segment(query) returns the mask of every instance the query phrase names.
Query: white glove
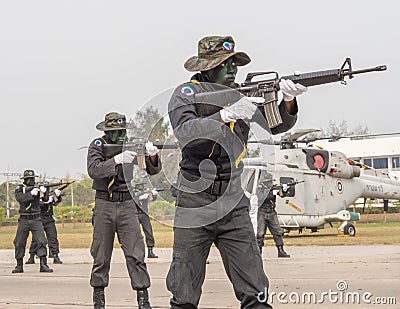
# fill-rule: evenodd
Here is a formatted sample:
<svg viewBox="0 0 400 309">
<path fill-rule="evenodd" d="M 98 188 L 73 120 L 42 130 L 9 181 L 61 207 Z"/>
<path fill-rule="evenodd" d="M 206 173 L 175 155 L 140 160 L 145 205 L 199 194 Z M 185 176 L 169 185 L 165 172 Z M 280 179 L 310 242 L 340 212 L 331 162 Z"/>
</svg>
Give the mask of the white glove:
<svg viewBox="0 0 400 309">
<path fill-rule="evenodd" d="M 42 193 L 45 193 L 47 190 L 45 186 L 40 186 L 40 188 L 39 188 Z"/>
<path fill-rule="evenodd" d="M 150 194 L 144 193 L 146 194 L 142 194 L 139 198 L 139 200 L 143 200 L 148 199 L 149 195 Z"/>
<path fill-rule="evenodd" d="M 293 81 L 289 80 L 281 79 L 279 85 L 279 87 L 283 94 L 283 97 L 284 101 L 291 101 L 297 96 L 307 91 L 307 87 L 297 83 L 293 83 Z"/>
<path fill-rule="evenodd" d="M 53 196 L 49 196 L 49 198 L 47 202 L 48 203 L 52 203 L 53 201 Z"/>
<path fill-rule="evenodd" d="M 239 101 L 221 110 L 220 113 L 221 118 L 225 123 L 234 122 L 239 119 L 251 119 L 258 107 L 252 103 L 260 104 L 265 102 L 265 99 L 261 97 L 242 97 Z"/>
<path fill-rule="evenodd" d="M 146 148 L 146 152 L 147 150 L 148 155 L 153 156 L 157 154 L 160 150 L 155 146 L 154 146 L 152 142 L 148 141 L 150 142 L 146 142 L 145 146 Z"/>
<path fill-rule="evenodd" d="M 30 192 L 32 196 L 37 196 L 40 190 L 37 188 L 33 188 Z"/>
<path fill-rule="evenodd" d="M 119 154 L 114 156 L 114 160 L 116 164 L 131 163 L 132 163 L 134 159 L 137 154 L 136 152 L 128 150 L 125 150 L 125 151 Z"/>
<path fill-rule="evenodd" d="M 61 190 L 57 189 L 56 190 L 55 188 L 54 193 L 58 198 L 61 194 Z"/>
<path fill-rule="evenodd" d="M 289 188 L 287 184 L 282 184 L 282 188 L 283 192 L 287 192 Z"/>
<path fill-rule="evenodd" d="M 151 193 L 153 196 L 157 196 L 158 193 L 157 190 L 153 189 L 152 188 Z"/>
</svg>

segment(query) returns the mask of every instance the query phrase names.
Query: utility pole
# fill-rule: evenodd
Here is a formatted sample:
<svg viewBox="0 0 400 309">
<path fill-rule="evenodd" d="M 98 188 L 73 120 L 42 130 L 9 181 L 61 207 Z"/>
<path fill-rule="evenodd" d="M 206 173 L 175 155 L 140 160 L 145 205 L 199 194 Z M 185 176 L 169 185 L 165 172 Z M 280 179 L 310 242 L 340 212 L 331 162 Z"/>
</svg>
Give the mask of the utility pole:
<svg viewBox="0 0 400 309">
<path fill-rule="evenodd" d="M 71 194 L 71 206 L 74 206 L 74 199 L 73 186 L 73 182 L 70 186 Z"/>
<path fill-rule="evenodd" d="M 9 218 L 10 216 L 10 203 L 9 186 L 9 177 L 11 176 L 16 177 L 14 176 L 19 176 L 23 175 L 20 173 L 8 172 L 3 172 L 5 173 L 0 173 L 0 175 L 6 176 L 6 217 Z"/>
</svg>

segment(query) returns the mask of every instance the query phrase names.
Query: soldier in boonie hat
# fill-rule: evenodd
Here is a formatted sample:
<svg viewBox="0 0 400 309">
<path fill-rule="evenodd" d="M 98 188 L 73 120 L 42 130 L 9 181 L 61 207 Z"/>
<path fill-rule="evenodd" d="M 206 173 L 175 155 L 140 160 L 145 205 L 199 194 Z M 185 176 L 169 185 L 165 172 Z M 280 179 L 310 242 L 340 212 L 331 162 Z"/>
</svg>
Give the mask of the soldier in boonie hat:
<svg viewBox="0 0 400 309">
<path fill-rule="evenodd" d="M 213 242 L 217 245 L 225 262 L 225 269 L 231 281 L 242 308 L 272 308 L 267 302 L 268 280 L 263 270 L 262 262 L 248 212 L 251 203 L 243 195 L 240 183 L 243 166 L 241 160 L 245 154 L 249 131 L 249 123 L 257 109 L 256 103 L 263 103 L 265 99 L 258 97 L 246 97 L 234 91 L 219 91 L 237 87 L 235 78 L 239 66 L 243 66 L 252 61 L 245 52 L 234 52 L 235 43 L 231 36 L 207 36 L 198 42 L 198 55 L 187 60 L 183 66 L 190 72 L 197 72 L 190 81 L 182 84 L 176 88 L 169 101 L 168 110 L 171 125 L 181 147 L 182 157 L 176 185 L 177 192 L 176 209 L 174 224 L 174 242 L 172 262 L 166 280 L 167 289 L 172 293 L 170 308 L 197 308 L 201 295 L 203 280 L 193 280 L 193 278 L 204 278 L 208 252 Z"/>
<path fill-rule="evenodd" d="M 126 135 L 126 116 L 115 112 L 110 112 L 105 115 L 105 120 L 96 125 L 96 129 L 105 132 L 106 136 L 108 136 L 112 142 L 116 143 L 121 144 L 123 143 Z"/>
</svg>

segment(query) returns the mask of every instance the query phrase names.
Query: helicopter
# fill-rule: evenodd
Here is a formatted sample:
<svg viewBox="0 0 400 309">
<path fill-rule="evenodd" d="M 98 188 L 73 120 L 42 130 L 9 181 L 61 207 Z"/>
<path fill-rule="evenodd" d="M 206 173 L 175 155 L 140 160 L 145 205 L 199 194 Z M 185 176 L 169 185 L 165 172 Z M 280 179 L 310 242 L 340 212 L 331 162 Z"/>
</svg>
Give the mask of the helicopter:
<svg viewBox="0 0 400 309">
<path fill-rule="evenodd" d="M 333 227 L 332 222 L 342 222 L 337 232 L 351 236 L 356 236 L 355 226 L 350 221 L 360 221 L 360 214 L 348 210 L 349 206 L 353 204 L 358 198 L 385 199 L 400 199 L 400 181 L 367 174 L 363 173 L 363 165 L 358 162 L 348 159 L 344 153 L 337 151 L 330 151 L 307 145 L 312 140 L 305 138 L 299 139 L 309 133 L 319 131 L 312 129 L 308 129 L 284 134 L 280 141 L 273 141 L 274 145 L 280 145 L 280 149 L 275 151 L 272 160 L 261 157 L 243 159 L 244 169 L 242 176 L 242 184 L 245 194 L 250 198 L 250 216 L 256 233 L 257 227 L 257 213 L 258 205 L 263 201 L 258 201 L 257 191 L 265 180 L 272 179 L 271 186 L 278 187 L 286 184 L 286 191 L 283 197 L 276 197 L 276 209 L 281 227 L 287 232 L 298 230 L 300 234 L 305 229 L 310 229 L 312 233 L 324 228 L 326 223 Z M 258 141 L 258 143 L 270 144 L 271 141 Z M 298 143 L 306 143 L 305 147 L 299 147 Z"/>
</svg>

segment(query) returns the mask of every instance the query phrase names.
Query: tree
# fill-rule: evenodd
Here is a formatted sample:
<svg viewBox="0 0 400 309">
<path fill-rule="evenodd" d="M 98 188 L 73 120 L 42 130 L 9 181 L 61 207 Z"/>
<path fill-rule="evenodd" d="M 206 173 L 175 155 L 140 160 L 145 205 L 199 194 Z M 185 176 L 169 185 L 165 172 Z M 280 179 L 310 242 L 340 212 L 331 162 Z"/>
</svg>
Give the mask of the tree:
<svg viewBox="0 0 400 309">
<path fill-rule="evenodd" d="M 363 126 L 360 124 L 355 127 L 356 128 L 349 129 L 347 121 L 344 120 L 341 122 L 336 123 L 336 121 L 330 120 L 327 128 L 322 130 L 318 133 L 309 134 L 308 137 L 310 138 L 314 137 L 315 138 L 330 137 L 334 138 L 346 136 L 359 135 L 363 135 L 368 134 L 370 133 L 368 127 L 369 126 Z"/>
<path fill-rule="evenodd" d="M 164 120 L 158 109 L 152 106 L 148 106 L 144 111 L 138 111 L 130 121 L 129 126 L 129 131 L 132 136 L 145 138 L 148 140 L 153 141 L 158 140 L 162 141 L 166 141 L 168 137 L 169 133 L 169 126 L 168 122 Z"/>
<path fill-rule="evenodd" d="M 86 175 L 82 174 L 80 180 L 75 182 L 68 187 L 64 190 L 66 194 L 63 198 L 62 205 L 83 206 L 88 205 L 94 201 L 95 192 L 92 188 L 92 179 Z M 72 205 L 72 191 L 73 193 L 74 205 Z"/>
</svg>

